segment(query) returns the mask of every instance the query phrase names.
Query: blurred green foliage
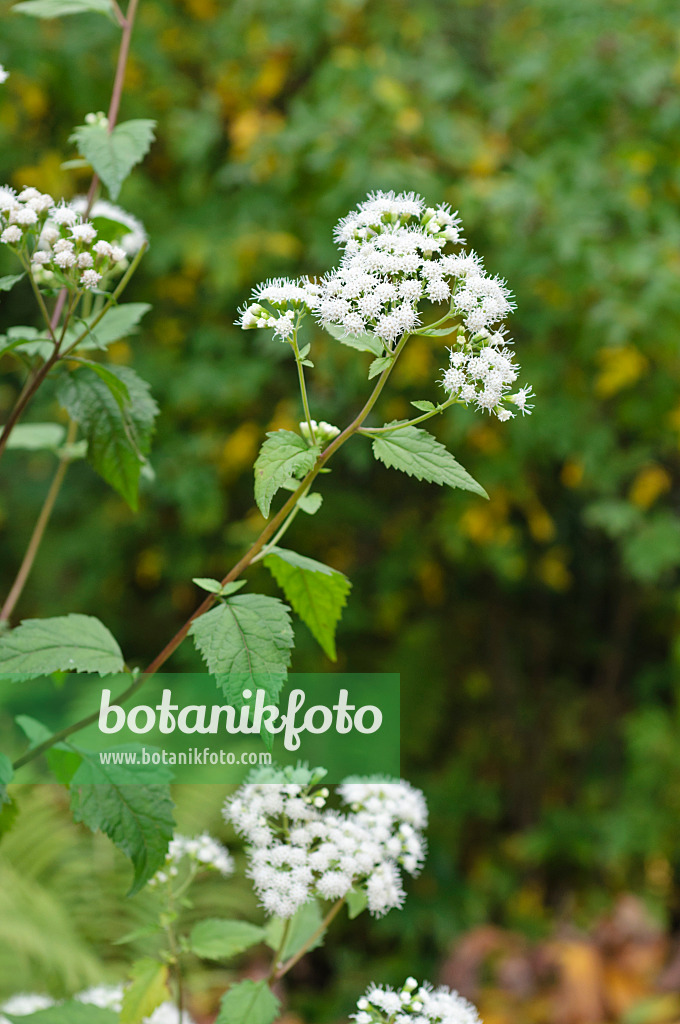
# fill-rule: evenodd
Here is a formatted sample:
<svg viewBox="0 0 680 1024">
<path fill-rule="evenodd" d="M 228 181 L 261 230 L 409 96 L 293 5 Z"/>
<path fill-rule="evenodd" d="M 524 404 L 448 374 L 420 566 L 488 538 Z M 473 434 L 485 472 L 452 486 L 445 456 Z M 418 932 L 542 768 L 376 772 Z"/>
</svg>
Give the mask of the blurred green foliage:
<svg viewBox="0 0 680 1024">
<path fill-rule="evenodd" d="M 149 378 L 162 411 L 152 462 L 156 472 L 136 517 L 82 464 L 72 468 L 19 613 L 23 617 L 89 611 L 108 624 L 134 664 L 151 658 L 199 600 L 191 576 L 221 576 L 262 522 L 253 507 L 251 466 L 266 429 L 296 424 L 294 368 L 282 346 L 231 325 L 252 284 L 269 275 L 324 272 L 336 257 L 330 234 L 336 220 L 373 188 L 414 189 L 460 209 L 469 241 L 518 298 L 512 326 L 520 361 L 538 396 L 532 419 L 503 424 L 460 410 L 438 425 L 440 437 L 490 493 L 491 502 L 418 484 L 373 463 L 360 438 L 345 450 L 325 484 L 323 510 L 290 529 L 291 545 L 348 573 L 355 587 L 338 636 L 341 669 L 402 672 L 403 774 L 425 788 L 432 809 L 431 856 L 405 907 L 332 954 L 314 953 L 316 971 L 306 998 L 326 1020 L 347 1009 L 370 977 L 392 980 L 433 967 L 458 932 L 480 921 L 495 921 L 539 934 L 556 914 L 584 921 L 623 888 L 638 890 L 676 922 L 680 916 L 680 759 L 678 755 L 679 470 L 680 182 L 680 16 L 673 0 L 461 0 L 296 0 L 288 5 L 264 0 L 142 0 L 121 116 L 157 118 L 159 142 L 124 187 L 120 202 L 145 221 L 152 247 L 127 297 L 156 304 L 137 340 L 114 346 L 114 357 Z M 12 75 L 0 93 L 0 179 L 70 195 L 87 186 L 87 176 L 60 169 L 71 127 L 107 104 L 117 32 L 96 16 L 38 25 L 3 6 L 0 57 Z M 8 590 L 54 466 L 49 455 L 8 453 L 3 468 L 0 513 L 1 591 Z M 365 387 L 363 358 L 315 332 L 312 406 L 317 418 L 346 422 Z M 413 340 L 397 372 L 399 388 L 382 403 L 385 418 L 405 415 L 410 399 L 434 398 L 445 352 L 436 339 Z M 295 670 L 332 669 L 300 625 Z M 30 317 L 30 297 L 17 289 L 2 303 L 2 326 Z M 20 384 L 8 359 L 0 379 L 0 419 Z M 54 400 L 46 388 L 30 418 L 54 415 Z M 187 645 L 173 659 L 176 669 L 199 667 Z M 257 587 L 272 587 L 257 568 Z"/>
</svg>

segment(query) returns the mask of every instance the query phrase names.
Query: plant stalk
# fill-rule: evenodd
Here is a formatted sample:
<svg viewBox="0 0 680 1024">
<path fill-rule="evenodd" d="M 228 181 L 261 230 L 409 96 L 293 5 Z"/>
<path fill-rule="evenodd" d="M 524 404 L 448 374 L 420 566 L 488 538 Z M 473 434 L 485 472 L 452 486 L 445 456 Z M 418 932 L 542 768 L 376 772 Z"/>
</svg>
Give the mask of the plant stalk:
<svg viewBox="0 0 680 1024">
<path fill-rule="evenodd" d="M 70 421 L 65 443 L 67 447 L 60 457 L 57 469 L 50 486 L 16 577 L 5 602 L 0 611 L 0 623 L 8 621 L 23 590 L 32 568 L 66 473 L 71 460 L 68 451 L 68 446 L 72 445 L 75 439 L 77 428 L 75 421 Z"/>
<path fill-rule="evenodd" d="M 410 335 L 405 334 L 395 349 L 394 358 L 388 367 L 383 371 L 366 403 L 352 422 L 330 444 L 319 457 L 315 465 L 273 518 L 267 524 L 255 542 L 227 574 L 221 582 L 223 586 L 237 578 L 275 534 L 295 507 L 299 498 L 305 493 L 313 481 L 332 456 L 361 426 L 375 405 L 399 356 Z M 194 621 L 210 609 L 216 601 L 216 595 L 209 594 L 172 638 L 127 689 L 114 700 L 113 704 L 121 705 L 139 690 L 147 680 L 161 668 L 187 636 Z M 20 757 L 12 766 L 16 770 L 74 733 L 98 720 L 99 712 L 95 711 L 79 721 L 55 734 Z"/>
</svg>

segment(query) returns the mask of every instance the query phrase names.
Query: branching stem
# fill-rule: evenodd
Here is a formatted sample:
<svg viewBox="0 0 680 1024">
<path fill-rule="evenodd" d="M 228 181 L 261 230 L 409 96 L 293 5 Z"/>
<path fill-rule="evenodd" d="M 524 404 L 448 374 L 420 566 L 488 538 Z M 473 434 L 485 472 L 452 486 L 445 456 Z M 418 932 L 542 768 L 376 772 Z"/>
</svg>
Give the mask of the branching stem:
<svg viewBox="0 0 680 1024">
<path fill-rule="evenodd" d="M 223 586 L 239 577 L 281 527 L 321 470 L 335 453 L 351 436 L 357 432 L 377 402 L 393 368 L 410 335 L 405 334 L 395 348 L 394 358 L 382 373 L 366 403 L 351 423 L 329 445 L 319 457 L 315 465 L 273 518 L 267 524 L 257 539 L 221 581 Z M 210 609 L 216 601 L 215 594 L 209 594 L 172 638 L 139 676 L 111 703 L 122 705 L 143 686 L 146 681 L 162 667 L 187 636 L 194 621 Z M 16 770 L 76 732 L 99 720 L 99 712 L 95 711 L 72 725 L 62 730 L 24 754 L 12 765 Z"/>
<path fill-rule="evenodd" d="M 20 597 L 32 568 L 66 473 L 71 460 L 69 450 L 75 439 L 77 428 L 75 421 L 70 421 L 63 451 L 59 459 L 58 466 L 50 486 L 16 577 L 5 602 L 0 612 L 0 623 L 8 621 Z"/>
</svg>

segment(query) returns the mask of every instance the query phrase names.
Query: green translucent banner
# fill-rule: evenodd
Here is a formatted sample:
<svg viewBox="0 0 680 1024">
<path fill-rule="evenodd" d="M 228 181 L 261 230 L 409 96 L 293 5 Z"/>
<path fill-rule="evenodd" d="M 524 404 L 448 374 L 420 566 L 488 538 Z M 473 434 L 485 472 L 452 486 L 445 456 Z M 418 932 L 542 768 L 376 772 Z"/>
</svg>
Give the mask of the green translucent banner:
<svg viewBox="0 0 680 1024">
<path fill-rule="evenodd" d="M 204 783 L 240 783 L 254 768 L 303 762 L 327 768 L 326 782 L 336 783 L 350 775 L 400 775 L 399 675 L 392 674 L 292 674 L 275 697 L 272 679 L 230 675 L 217 680 L 208 674 L 159 673 L 122 699 L 135 683 L 128 674 L 111 677 L 72 675 L 44 678 L 0 678 L 0 750 L 17 766 L 12 782 L 36 783 L 54 780 L 77 784 L 147 784 L 153 782 Z M 88 724 L 74 732 L 68 730 L 87 719 Z"/>
</svg>

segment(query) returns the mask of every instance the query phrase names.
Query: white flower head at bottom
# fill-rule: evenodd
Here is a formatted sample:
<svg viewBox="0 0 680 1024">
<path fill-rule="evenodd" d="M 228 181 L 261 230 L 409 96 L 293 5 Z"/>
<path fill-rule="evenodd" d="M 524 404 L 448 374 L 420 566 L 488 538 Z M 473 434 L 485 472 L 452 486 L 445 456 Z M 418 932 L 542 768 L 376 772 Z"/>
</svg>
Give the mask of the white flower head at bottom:
<svg viewBox="0 0 680 1024">
<path fill-rule="evenodd" d="M 358 1024 L 385 1024 L 386 1020 L 391 1024 L 481 1024 L 477 1010 L 468 1000 L 446 987 L 434 989 L 428 982 L 421 985 L 413 978 L 408 978 L 400 990 L 374 985 L 370 986 L 365 995 L 358 1001 L 357 1012 L 350 1017 Z"/>
</svg>

